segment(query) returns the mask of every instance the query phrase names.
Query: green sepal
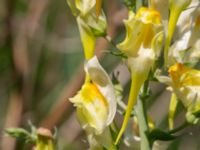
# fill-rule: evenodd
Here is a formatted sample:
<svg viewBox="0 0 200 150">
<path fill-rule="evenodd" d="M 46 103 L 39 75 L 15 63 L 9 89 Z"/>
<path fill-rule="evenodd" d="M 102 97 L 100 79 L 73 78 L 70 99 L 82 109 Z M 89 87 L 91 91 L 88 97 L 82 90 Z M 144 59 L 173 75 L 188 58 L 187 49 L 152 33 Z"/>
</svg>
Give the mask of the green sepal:
<svg viewBox="0 0 200 150">
<path fill-rule="evenodd" d="M 120 51 L 109 51 L 107 52 L 111 54 L 111 55 L 119 57 L 123 59 L 127 59 L 129 57 L 127 55 Z"/>
<path fill-rule="evenodd" d="M 102 31 L 92 27 L 93 26 L 90 26 L 91 28 L 92 33 L 97 37 L 103 37 L 107 35 L 106 30 Z"/>
</svg>

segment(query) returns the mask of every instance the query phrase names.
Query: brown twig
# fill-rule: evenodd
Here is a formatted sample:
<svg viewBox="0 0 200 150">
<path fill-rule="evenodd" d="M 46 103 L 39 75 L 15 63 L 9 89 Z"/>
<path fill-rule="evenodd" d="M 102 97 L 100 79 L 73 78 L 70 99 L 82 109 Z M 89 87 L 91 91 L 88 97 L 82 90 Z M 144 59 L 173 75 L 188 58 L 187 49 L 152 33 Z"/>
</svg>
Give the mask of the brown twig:
<svg viewBox="0 0 200 150">
<path fill-rule="evenodd" d="M 17 127 L 20 123 L 23 107 L 22 98 L 20 94 L 17 92 L 15 91 L 12 93 L 11 94 L 9 102 L 8 110 L 5 118 L 6 118 L 4 126 L 4 128 L 15 127 Z M 15 139 L 14 139 L 10 137 L 6 137 L 2 138 L 1 144 L 1 148 L 2 150 L 4 149 L 9 150 L 13 150 L 15 146 Z"/>
</svg>

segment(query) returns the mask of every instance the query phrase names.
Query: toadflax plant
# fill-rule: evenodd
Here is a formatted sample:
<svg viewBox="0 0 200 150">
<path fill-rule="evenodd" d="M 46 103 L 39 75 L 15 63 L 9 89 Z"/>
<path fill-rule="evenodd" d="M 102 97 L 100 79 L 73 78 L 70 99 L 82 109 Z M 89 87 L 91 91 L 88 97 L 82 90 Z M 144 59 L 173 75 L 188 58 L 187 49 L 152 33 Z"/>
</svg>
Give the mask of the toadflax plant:
<svg viewBox="0 0 200 150">
<path fill-rule="evenodd" d="M 86 134 L 90 150 L 114 150 L 121 149 L 120 146 L 123 142 L 128 146 L 132 146 L 130 142 L 127 145 L 126 131 L 129 131 L 129 123 L 133 126 L 128 136 L 135 137 L 137 134 L 137 141 L 140 141 L 140 150 L 148 150 L 155 149 L 155 145 L 159 146 L 158 141 L 168 141 L 176 139 L 180 134 L 176 134 L 187 127 L 198 123 L 200 115 L 200 72 L 199 68 L 200 58 L 200 0 L 125 0 L 124 3 L 127 7 L 128 13 L 127 19 L 124 18 L 125 36 L 124 40 L 115 45 L 114 39 L 108 40 L 120 53 L 121 58 L 130 72 L 130 78 L 131 82 L 129 90 L 129 96 L 127 104 L 123 101 L 125 96 L 119 82 L 114 82 L 103 67 L 95 54 L 96 41 L 98 37 L 106 37 L 106 30 L 108 26 L 106 16 L 102 8 L 104 0 L 66 0 L 69 7 L 77 22 L 85 58 L 84 62 L 85 80 L 80 90 L 72 97 L 68 99 L 76 109 L 76 117 Z M 169 110 L 167 118 L 168 120 L 167 128 L 160 129 L 148 112 L 148 100 L 156 98 L 150 93 L 151 87 L 149 83 L 153 81 L 165 85 L 171 96 L 168 100 L 170 104 L 168 110 Z M 51 150 L 55 149 L 52 136 L 49 132 L 46 134 L 40 134 L 41 130 L 39 130 L 33 139 L 36 149 L 46 149 Z M 174 122 L 178 108 L 178 104 L 182 105 L 185 116 L 183 123 L 177 127 Z M 117 124 L 117 114 L 124 118 L 121 123 Z M 24 136 L 30 138 L 30 134 L 23 129 Z M 13 130 L 11 136 L 15 135 L 18 131 Z M 41 139 L 46 140 L 46 145 Z M 117 76 L 113 78 L 117 81 Z M 134 129 L 134 134 L 131 133 Z"/>
</svg>

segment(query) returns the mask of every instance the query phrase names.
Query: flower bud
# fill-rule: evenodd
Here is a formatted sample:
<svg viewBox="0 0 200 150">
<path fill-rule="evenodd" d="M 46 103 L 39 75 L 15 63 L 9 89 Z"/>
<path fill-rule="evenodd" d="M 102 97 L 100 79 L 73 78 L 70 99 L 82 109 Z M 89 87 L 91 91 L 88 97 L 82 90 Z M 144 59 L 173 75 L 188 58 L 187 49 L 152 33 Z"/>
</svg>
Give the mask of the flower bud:
<svg viewBox="0 0 200 150">
<path fill-rule="evenodd" d="M 37 137 L 36 146 L 35 150 L 55 150 L 55 146 L 53 142 L 53 137 L 50 130 L 49 130 L 45 128 L 39 128 L 37 131 Z"/>
</svg>

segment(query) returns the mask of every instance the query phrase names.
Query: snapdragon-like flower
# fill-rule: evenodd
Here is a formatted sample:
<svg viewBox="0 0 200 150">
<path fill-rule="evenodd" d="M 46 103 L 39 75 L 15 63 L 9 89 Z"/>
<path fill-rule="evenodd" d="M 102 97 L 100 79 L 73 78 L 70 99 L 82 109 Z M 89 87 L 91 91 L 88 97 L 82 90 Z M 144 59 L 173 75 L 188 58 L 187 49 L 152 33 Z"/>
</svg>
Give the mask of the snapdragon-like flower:
<svg viewBox="0 0 200 150">
<path fill-rule="evenodd" d="M 194 112 L 195 111 L 200 109 L 200 71 L 190 68 L 186 67 L 183 65 L 179 63 L 178 63 L 173 66 L 172 65 L 169 69 L 170 78 L 172 79 L 171 87 L 172 86 L 174 93 L 176 93 L 177 97 L 181 100 L 186 108 L 193 106 L 193 102 L 195 102 Z"/>
<path fill-rule="evenodd" d="M 162 32 L 161 17 L 158 11 L 155 10 L 151 8 L 147 8 L 144 7 L 140 8 L 136 15 L 131 12 L 129 14 L 129 18 L 125 21 L 126 33 L 127 31 L 126 37 L 124 41 L 118 45 L 118 48 L 128 56 L 127 62 L 130 69 L 132 82 L 130 92 L 130 94 L 127 107 L 126 112 L 122 126 L 117 138 L 116 143 L 118 143 L 122 135 L 126 128 L 132 109 L 135 104 L 141 87 L 147 78 L 150 70 L 153 65 L 157 55 L 159 54 L 158 49 L 162 48 L 161 47 L 159 40 L 163 41 L 162 40 L 163 35 L 161 34 Z"/>
<path fill-rule="evenodd" d="M 55 150 L 55 146 L 53 140 L 53 136 L 51 132 L 47 129 L 43 128 L 39 128 L 37 131 L 37 137 L 35 150 Z"/>
<path fill-rule="evenodd" d="M 77 116 L 82 128 L 86 130 L 90 144 L 91 147 L 99 146 L 99 143 L 105 147 L 109 148 L 113 148 L 113 146 L 109 129 L 107 129 L 108 127 L 112 122 L 114 118 L 116 111 L 116 100 L 114 88 L 109 77 L 99 63 L 96 57 L 92 58 L 86 62 L 85 66 L 85 70 L 90 80 L 86 81 L 77 95 L 72 98 L 70 98 L 70 100 L 77 108 Z M 105 134 L 108 136 L 107 142 L 103 139 Z"/>
<path fill-rule="evenodd" d="M 79 29 L 81 40 L 82 42 L 85 55 L 85 58 L 88 59 L 92 58 L 94 55 L 94 51 L 96 42 L 96 38 L 100 36 L 104 36 L 106 34 L 106 30 L 107 24 L 105 15 L 101 8 L 101 0 L 67 0 L 68 4 L 70 7 L 73 14 L 77 17 L 77 21 Z"/>
<path fill-rule="evenodd" d="M 193 112 L 191 113 L 200 111 L 200 71 L 195 69 L 190 68 L 183 65 L 184 64 L 177 63 L 169 68 L 168 73 L 169 71 L 169 77 L 165 77 L 161 76 L 157 79 L 161 82 L 168 84 L 171 88 L 171 89 L 174 94 L 172 100 L 175 98 L 176 99 L 180 100 L 187 109 L 189 113 L 191 112 Z"/>
</svg>

